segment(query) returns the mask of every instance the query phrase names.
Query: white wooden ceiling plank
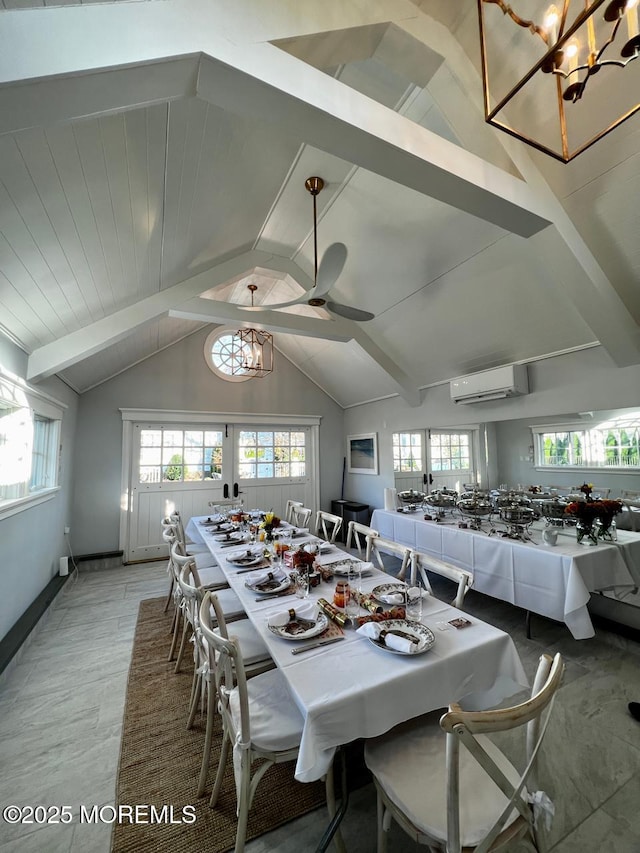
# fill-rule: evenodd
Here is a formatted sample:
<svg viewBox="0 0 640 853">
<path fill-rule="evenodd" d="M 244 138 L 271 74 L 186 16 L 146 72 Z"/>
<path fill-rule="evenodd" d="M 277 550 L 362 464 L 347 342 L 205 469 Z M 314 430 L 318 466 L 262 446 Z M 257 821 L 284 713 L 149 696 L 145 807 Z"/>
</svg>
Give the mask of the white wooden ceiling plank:
<svg viewBox="0 0 640 853">
<path fill-rule="evenodd" d="M 123 278 L 123 270 L 105 161 L 100 120 L 74 123 L 73 130 L 80 157 L 84 179 L 86 183 L 101 250 L 107 272 L 110 291 L 110 307 L 119 307 L 126 302 L 128 295 Z"/>
<path fill-rule="evenodd" d="M 125 125 L 126 113 L 102 118 L 100 123 L 105 165 L 111 206 L 113 211 L 113 218 L 122 270 L 122 283 L 129 302 L 148 294 L 141 289 L 136 248 L 134 236 L 130 180 L 129 176 L 131 164 L 129 163 Z"/>
<path fill-rule="evenodd" d="M 74 269 L 87 303 L 97 319 L 104 316 L 106 309 L 112 308 L 114 304 L 113 293 L 87 184 L 85 179 L 76 138 L 72 125 L 58 125 L 47 129 L 47 137 L 64 194 L 64 200 L 68 206 L 75 235 L 69 232 L 67 246 L 73 246 Z"/>
<path fill-rule="evenodd" d="M 207 107 L 191 98 L 174 101 L 168 104 L 168 119 L 166 161 L 166 177 L 164 189 L 163 251 L 161 287 L 174 285 L 176 264 L 174 260 L 179 213 L 179 204 L 182 175 L 187 148 L 189 118 L 192 108 L 203 112 Z"/>
<path fill-rule="evenodd" d="M 175 305 L 204 292 L 259 265 L 263 266 L 271 263 L 271 257 L 262 252 L 248 251 L 230 259 L 222 261 L 206 271 L 117 311 L 102 319 L 36 350 L 30 354 L 27 370 L 27 378 L 34 381 L 53 374 L 111 345 L 123 340 L 150 321 L 162 315 Z M 279 259 L 285 267 L 291 262 L 286 259 Z"/>
<path fill-rule="evenodd" d="M 43 0 L 5 0 L 5 5 L 7 9 L 11 10 L 35 8 L 44 6 Z"/>
<path fill-rule="evenodd" d="M 161 105 L 149 109 L 130 111 L 124 115 L 126 135 L 128 175 L 133 238 L 138 276 L 138 291 L 141 296 L 159 290 L 159 267 L 161 247 L 161 230 L 164 187 L 164 163 L 166 115 L 166 108 Z M 149 134 L 149 111 L 159 113 L 161 134 L 157 137 Z M 162 169 L 152 174 L 151 161 L 161 162 Z M 152 261 L 152 252 L 157 256 Z"/>
<path fill-rule="evenodd" d="M 14 204 L 4 185 L 0 182 L 0 232 L 2 236 L 2 243 L 0 247 L 0 267 L 9 281 L 25 296 L 32 307 L 53 334 L 61 333 L 63 329 L 70 330 L 65 322 L 68 317 L 69 305 L 46 265 L 39 250 L 20 213 Z M 54 286 L 48 287 L 51 282 Z"/>
<path fill-rule="evenodd" d="M 196 197 L 199 181 L 208 179 L 206 175 L 200 176 L 199 172 L 202 165 L 204 141 L 207 133 L 212 134 L 215 141 L 211 148 L 219 155 L 217 143 L 218 130 L 214 122 L 208 123 L 209 113 L 208 106 L 195 99 L 189 99 L 185 131 L 177 196 L 175 201 L 168 199 L 168 204 L 175 203 L 177 209 L 175 227 L 170 244 L 165 241 L 168 257 L 178 257 L 180 252 L 178 247 L 185 247 L 190 244 L 192 236 L 192 222 L 211 211 L 211 203 L 215 196 L 208 196 L 203 209 L 196 210 Z M 214 170 L 218 168 L 218 157 L 209 158 L 205 167 Z"/>
<path fill-rule="evenodd" d="M 16 135 L 16 142 L 42 205 L 42 215 L 37 206 L 32 213 L 40 221 L 32 227 L 32 233 L 40 235 L 35 239 L 73 313 L 79 322 L 93 321 L 101 316 L 99 300 L 92 281 L 89 291 L 93 304 L 88 303 L 76 276 L 73 261 L 79 255 L 81 273 L 87 273 L 86 261 L 78 248 L 77 236 L 48 141 L 44 132 L 39 128 Z M 45 286 L 45 281 L 41 279 L 41 286 Z"/>
<path fill-rule="evenodd" d="M 147 190 L 149 235 L 147 240 L 148 272 L 149 286 L 158 289 L 162 286 L 161 268 L 162 263 L 163 232 L 166 213 L 165 202 L 165 175 L 169 103 L 150 107 L 145 110 L 147 125 Z"/>
<path fill-rule="evenodd" d="M 30 289 L 28 285 L 22 288 L 22 278 L 16 277 L 10 264 L 8 270 L 4 260 L 12 253 L 2 234 L 0 232 L 0 301 L 6 311 L 3 311 L 2 318 L 9 326 L 10 314 L 14 315 L 23 328 L 19 336 L 29 350 L 48 342 L 54 337 L 52 330 L 41 316 L 49 317 L 49 311 L 42 315 L 34 310 L 34 306 L 30 298 Z M 4 273 L 9 272 L 11 279 Z M 18 330 L 13 333 L 18 337 Z M 9 327 L 12 332 L 13 328 Z"/>
</svg>

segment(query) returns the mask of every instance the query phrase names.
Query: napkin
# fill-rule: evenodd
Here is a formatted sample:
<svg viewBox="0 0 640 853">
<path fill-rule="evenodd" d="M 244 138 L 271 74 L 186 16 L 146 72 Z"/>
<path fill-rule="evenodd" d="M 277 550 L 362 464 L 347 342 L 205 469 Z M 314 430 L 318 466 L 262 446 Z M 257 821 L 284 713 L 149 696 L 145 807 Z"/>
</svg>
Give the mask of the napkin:
<svg viewBox="0 0 640 853">
<path fill-rule="evenodd" d="M 387 634 L 381 642 L 389 648 L 406 653 L 414 653 L 419 647 L 419 645 L 403 637 L 393 634 Z M 373 640 L 378 640 L 380 633 L 384 628 L 379 624 L 372 622 L 367 622 L 355 632 Z"/>
<path fill-rule="evenodd" d="M 376 598 L 384 603 L 392 605 L 401 605 L 405 603 L 405 597 L 404 593 L 399 592 L 395 593 L 391 593 L 376 595 Z"/>
<path fill-rule="evenodd" d="M 257 570 L 253 572 L 247 573 L 245 581 L 247 585 L 252 586 L 266 582 L 269 578 L 269 574 L 272 574 L 274 580 L 280 581 L 284 581 L 287 577 L 283 571 L 279 568 L 270 569 L 266 568 L 261 570 Z"/>
<path fill-rule="evenodd" d="M 313 602 L 308 602 L 294 607 L 296 616 L 301 618 L 315 621 L 317 619 L 318 611 L 317 605 Z M 268 618 L 268 624 L 275 627 L 282 627 L 288 624 L 290 620 L 290 614 L 288 609 L 276 613 Z"/>
</svg>

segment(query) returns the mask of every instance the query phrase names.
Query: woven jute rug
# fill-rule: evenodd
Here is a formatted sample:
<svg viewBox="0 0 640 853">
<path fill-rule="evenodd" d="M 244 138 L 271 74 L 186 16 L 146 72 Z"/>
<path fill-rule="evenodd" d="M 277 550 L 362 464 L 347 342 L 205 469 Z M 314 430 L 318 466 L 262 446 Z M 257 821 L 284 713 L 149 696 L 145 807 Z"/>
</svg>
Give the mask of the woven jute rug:
<svg viewBox="0 0 640 853">
<path fill-rule="evenodd" d="M 193 669 L 190 645 L 181 673 L 175 674 L 166 659 L 169 649 L 171 616 L 163 613 L 164 600 L 159 598 L 141 602 L 139 611 L 129 676 L 116 795 L 119 816 L 113 826 L 112 853 L 221 853 L 234 848 L 236 827 L 236 800 L 232 764 L 230 759 L 217 809 L 209 809 L 208 801 L 215 776 L 222 734 L 220 720 L 216 720 L 209 777 L 205 796 L 199 799 L 195 797 L 205 731 L 204 719 L 199 716 L 193 729 L 187 731 L 186 724 Z M 254 838 L 325 803 L 324 783 L 302 784 L 295 781 L 293 762 L 271 767 L 260 782 L 249 817 L 247 839 Z M 126 806 L 144 806 L 129 818 Z"/>
</svg>

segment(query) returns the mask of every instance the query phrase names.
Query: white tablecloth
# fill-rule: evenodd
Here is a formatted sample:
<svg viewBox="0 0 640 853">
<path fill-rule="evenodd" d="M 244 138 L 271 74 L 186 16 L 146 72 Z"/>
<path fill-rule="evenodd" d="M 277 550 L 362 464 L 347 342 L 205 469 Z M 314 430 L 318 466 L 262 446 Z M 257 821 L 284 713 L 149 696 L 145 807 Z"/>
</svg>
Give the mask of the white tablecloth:
<svg viewBox="0 0 640 853">
<path fill-rule="evenodd" d="M 312 781 L 324 775 L 330 766 L 336 747 L 356 739 L 379 735 L 401 722 L 460 699 L 468 694 L 493 690 L 488 702 L 498 702 L 528 683 L 512 639 L 507 634 L 474 618 L 473 625 L 465 629 L 441 631 L 436 624 L 464 614 L 432 597 L 425 602 L 423 620 L 434 632 L 437 641 L 430 651 L 415 657 L 398 656 L 380 649 L 348 627 L 344 640 L 295 656 L 291 654 L 297 643 L 274 636 L 267 628 L 269 614 L 294 606 L 297 599 L 293 596 L 256 601 L 256 594 L 245 586 L 246 573 L 238 574 L 227 558 L 233 549 L 221 549 L 206 531 L 202 537 L 227 575 L 230 585 L 236 592 L 283 674 L 305 722 L 295 777 L 302 782 Z M 379 583 L 390 581 L 389 576 L 375 569 L 371 576 L 362 578 L 363 591 L 369 591 Z M 334 584 L 322 583 L 311 597 L 332 599 Z M 322 562 L 338 559 L 343 553 L 335 546 L 333 553 L 323 556 Z M 233 624 L 229 624 L 229 633 L 233 636 Z"/>
<path fill-rule="evenodd" d="M 586 606 L 592 591 L 607 590 L 628 591 L 640 583 L 640 535 L 624 531 L 619 532 L 619 542 L 593 546 L 577 543 L 574 528 L 566 528 L 559 533 L 557 547 L 543 545 L 540 530 L 533 530 L 535 544 L 509 539 L 479 531 L 458 528 L 456 524 L 425 521 L 421 513 L 407 514 L 376 509 L 370 524 L 384 537 L 469 570 L 474 573 L 474 589 L 553 619 L 565 622 L 576 640 L 593 636 L 595 632 Z"/>
</svg>

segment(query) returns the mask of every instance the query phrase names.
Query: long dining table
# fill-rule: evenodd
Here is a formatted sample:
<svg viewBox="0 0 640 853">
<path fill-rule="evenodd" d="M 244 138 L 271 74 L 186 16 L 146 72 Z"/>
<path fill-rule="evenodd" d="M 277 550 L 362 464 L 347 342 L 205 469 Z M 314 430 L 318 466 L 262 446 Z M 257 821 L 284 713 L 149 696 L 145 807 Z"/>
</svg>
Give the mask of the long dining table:
<svg viewBox="0 0 640 853">
<path fill-rule="evenodd" d="M 468 708 L 481 697 L 482 703 L 497 703 L 527 686 L 527 678 L 514 643 L 508 634 L 474 617 L 468 627 L 456 630 L 449 621 L 465 614 L 446 603 L 430 596 L 425 599 L 422 620 L 435 634 L 435 645 L 423 654 L 397 655 L 377 646 L 351 628 L 344 628 L 344 637 L 339 641 L 293 655 L 295 649 L 311 645 L 314 640 L 296 642 L 274 635 L 268 628 L 269 617 L 303 604 L 294 594 L 272 597 L 257 594 L 246 585 L 247 572 L 233 565 L 228 559 L 257 545 L 241 543 L 236 547 L 217 540 L 205 516 L 190 520 L 186 530 L 191 539 L 204 541 L 222 569 L 281 672 L 304 719 L 303 733 L 294 777 L 303 783 L 317 780 L 330 770 L 336 748 L 355 740 L 380 735 L 400 723 L 464 698 Z M 371 592 L 377 585 L 396 580 L 369 564 L 361 582 L 363 592 Z M 310 590 L 309 601 L 332 600 L 335 583 L 324 582 Z M 316 558 L 320 565 L 353 558 L 336 546 Z M 291 542 L 294 546 L 318 539 L 304 532 Z M 233 637 L 232 622 L 227 628 Z"/>
<path fill-rule="evenodd" d="M 460 529 L 455 518 L 440 522 L 425 519 L 422 512 L 408 513 L 375 509 L 370 525 L 383 537 L 473 572 L 475 590 L 566 624 L 575 639 L 587 639 L 595 634 L 587 607 L 591 591 L 614 590 L 617 595 L 624 596 L 640 585 L 640 534 L 620 530 L 617 542 L 602 543 L 595 547 L 577 543 L 574 528 L 559 529 L 556 547 L 543 544 L 541 524 L 531 530 L 532 539 L 524 541 L 501 537 L 498 533 L 491 533 L 493 525 L 486 525 L 484 530 Z"/>
</svg>

